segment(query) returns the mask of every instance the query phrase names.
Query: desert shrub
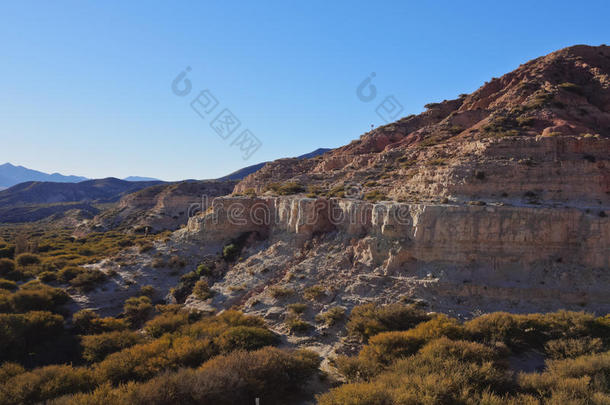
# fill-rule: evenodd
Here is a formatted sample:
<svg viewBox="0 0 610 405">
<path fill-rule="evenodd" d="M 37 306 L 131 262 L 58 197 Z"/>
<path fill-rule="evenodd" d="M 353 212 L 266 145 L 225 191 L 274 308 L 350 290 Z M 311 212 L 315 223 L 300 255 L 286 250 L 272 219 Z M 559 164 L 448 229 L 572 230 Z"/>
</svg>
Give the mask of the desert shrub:
<svg viewBox="0 0 610 405">
<path fill-rule="evenodd" d="M 14 258 L 15 250 L 15 246 L 13 245 L 5 245 L 4 247 L 0 248 L 0 258 L 5 258 L 10 259 Z"/>
<path fill-rule="evenodd" d="M 85 309 L 77 312 L 73 315 L 72 320 L 73 327 L 76 333 L 83 334 L 96 334 L 114 331 L 126 330 L 129 326 L 126 320 L 109 317 L 105 318 L 100 318 L 98 314 L 93 311 Z"/>
<path fill-rule="evenodd" d="M 144 296 L 146 296 L 152 299 L 155 295 L 157 291 L 156 290 L 152 285 L 145 285 L 140 288 L 139 295 Z"/>
<path fill-rule="evenodd" d="M 296 333 L 305 333 L 312 329 L 313 325 L 296 316 L 289 316 L 286 320 L 286 324 L 291 332 Z"/>
<path fill-rule="evenodd" d="M 16 259 L 17 264 L 21 266 L 28 266 L 35 265 L 40 263 L 40 259 L 37 255 L 29 253 L 23 253 L 19 255 L 18 255 Z"/>
<path fill-rule="evenodd" d="M 545 345 L 545 353 L 552 359 L 558 359 L 573 358 L 585 355 L 596 353 L 603 351 L 604 346 L 602 340 L 598 338 L 583 337 L 578 339 L 557 339 L 548 341 Z"/>
<path fill-rule="evenodd" d="M 59 271 L 57 275 L 57 279 L 62 282 L 67 283 L 81 274 L 84 270 L 83 268 L 72 266 L 71 266 L 63 268 L 61 271 Z"/>
<path fill-rule="evenodd" d="M 399 359 L 416 353 L 424 343 L 423 339 L 414 336 L 408 331 L 402 332 L 398 331 L 392 332 L 384 332 L 371 337 L 367 345 L 362 350 L 358 355 L 382 366 L 386 366 Z"/>
<path fill-rule="evenodd" d="M 0 365 L 0 384 L 4 384 L 8 380 L 13 377 L 26 371 L 24 367 L 17 363 L 9 362 L 5 362 Z"/>
<path fill-rule="evenodd" d="M 13 359 L 17 359 L 27 352 L 35 352 L 35 347 L 48 340 L 52 340 L 63 333 L 63 318 L 50 312 L 42 311 L 34 311 L 21 314 L 0 314 L 0 360 Z"/>
<path fill-rule="evenodd" d="M 62 395 L 85 391 L 89 390 L 94 384 L 94 379 L 92 373 L 88 370 L 84 368 L 77 368 L 67 365 L 53 365 L 35 369 L 29 372 L 19 374 L 7 380 L 0 388 L 0 403 L 5 404 L 15 404 L 40 403 Z"/>
<path fill-rule="evenodd" d="M 98 270 L 92 269 L 85 269 L 69 281 L 69 284 L 74 287 L 81 289 L 85 291 L 90 291 L 94 289 L 96 284 L 104 282 L 106 279 L 106 275 L 102 272 Z"/>
<path fill-rule="evenodd" d="M 290 304 L 287 306 L 288 310 L 295 314 L 300 314 L 304 313 L 307 309 L 307 304 L 303 303 L 292 303 L 294 304 Z"/>
<path fill-rule="evenodd" d="M 205 300 L 213 296 L 213 291 L 211 291 L 207 282 L 205 279 L 200 279 L 202 280 L 197 281 L 193 289 L 193 293 L 198 299 Z"/>
<path fill-rule="evenodd" d="M 228 329 L 224 332 L 214 341 L 222 352 L 227 353 L 237 350 L 254 350 L 259 349 L 265 346 L 271 346 L 278 343 L 278 338 L 274 333 L 265 328 L 246 326 L 236 326 Z"/>
<path fill-rule="evenodd" d="M 189 323 L 189 313 L 183 311 L 179 312 L 165 312 L 146 322 L 144 329 L 147 333 L 149 335 L 155 338 L 161 337 L 164 333 L 174 332 L 180 328 L 180 327 Z"/>
<path fill-rule="evenodd" d="M 49 271 L 44 271 L 38 274 L 38 279 L 43 282 L 52 282 L 57 280 L 57 275 L 55 272 Z"/>
<path fill-rule="evenodd" d="M 140 334 L 130 331 L 122 331 L 109 332 L 93 335 L 86 335 L 81 337 L 82 357 L 89 362 L 98 362 L 102 360 L 110 354 L 132 346 L 144 340 Z"/>
<path fill-rule="evenodd" d="M 497 341 L 503 342 L 512 349 L 518 351 L 530 349 L 542 350 L 545 343 L 550 340 L 564 338 L 599 337 L 608 336 L 610 329 L 598 323 L 593 315 L 580 312 L 559 311 L 554 313 L 540 314 L 530 314 L 524 315 L 499 312 L 481 316 L 465 323 L 464 326 L 474 339 L 491 343 Z"/>
<path fill-rule="evenodd" d="M 163 374 L 145 383 L 127 385 L 113 389 L 107 384 L 88 394 L 80 394 L 62 399 L 61 404 L 103 404 L 108 403 L 124 405 L 162 405 L 171 403 L 190 404 L 211 404 L 226 405 L 255 403 L 255 398 L 263 398 L 266 404 L 275 405 L 291 403 L 309 378 L 317 372 L 319 361 L 317 354 L 305 351 L 289 352 L 273 348 L 265 348 L 252 352 L 239 351 L 223 356 L 219 356 L 207 362 L 198 370 L 183 370 L 173 373 Z"/>
<path fill-rule="evenodd" d="M 17 284 L 13 281 L 5 279 L 0 279 L 0 289 L 10 290 L 11 291 L 17 289 Z"/>
<path fill-rule="evenodd" d="M 381 201 L 387 199 L 386 195 L 382 192 L 378 190 L 372 190 L 374 191 L 369 191 L 364 194 L 364 199 L 368 201 L 375 202 Z"/>
<path fill-rule="evenodd" d="M 138 344 L 109 355 L 102 361 L 95 364 L 95 371 L 98 381 L 109 381 L 115 384 L 132 380 L 139 381 L 148 379 L 165 370 L 176 370 L 182 367 L 196 367 L 217 353 L 216 349 L 210 339 L 197 339 L 187 336 L 177 337 L 165 336 L 148 343 Z"/>
<path fill-rule="evenodd" d="M 323 323 L 328 326 L 332 326 L 345 317 L 345 308 L 337 306 L 331 308 L 324 312 L 317 314 L 315 318 L 316 321 Z"/>
<path fill-rule="evenodd" d="M 293 182 L 288 182 L 283 184 L 277 183 L 272 183 L 268 185 L 266 189 L 275 193 L 279 195 L 288 195 L 297 194 L 305 191 L 305 188 L 301 185 L 297 183 Z"/>
<path fill-rule="evenodd" d="M 477 343 L 451 340 L 445 338 L 432 341 L 411 356 L 407 354 L 416 350 L 417 344 L 403 346 L 410 349 L 402 354 L 408 357 L 394 359 L 389 367 L 375 369 L 375 363 L 353 362 L 352 366 L 365 372 L 364 379 L 369 381 L 346 384 L 334 389 L 318 398 L 318 404 L 410 404 L 466 404 L 485 403 L 478 400 L 487 393 L 494 392 L 506 393 L 513 388 L 511 376 L 500 363 L 495 362 L 496 354 L 493 349 Z M 390 351 L 395 350 L 389 341 L 386 349 Z M 370 340 L 379 339 L 383 334 L 379 334 Z M 363 380 L 362 376 L 354 379 L 352 374 L 351 380 Z M 366 360 L 366 355 L 358 358 Z M 369 371 L 362 367 L 372 367 Z M 409 331 L 399 333 L 405 334 Z"/>
<path fill-rule="evenodd" d="M 208 277 L 213 275 L 213 272 L 211 268 L 207 265 L 203 263 L 202 263 L 197 266 L 196 273 L 199 277 L 204 276 L 208 276 Z"/>
<path fill-rule="evenodd" d="M 149 297 L 143 296 L 138 297 L 132 297 L 126 300 L 124 306 L 124 313 L 125 317 L 132 326 L 138 326 L 148 319 L 152 313 L 154 309 L 151 301 Z"/>
<path fill-rule="evenodd" d="M 547 362 L 547 370 L 542 373 L 519 374 L 518 381 L 520 388 L 524 391 L 546 399 L 545 403 L 560 404 L 568 403 L 573 404 L 608 403 L 610 386 L 607 379 L 610 374 L 610 352 L 601 353 L 583 356 L 572 359 L 556 360 Z"/>
<path fill-rule="evenodd" d="M 64 290 L 57 288 L 50 287 L 38 282 L 29 282 L 22 285 L 21 288 L 10 296 L 11 305 L 13 312 L 22 312 L 44 310 L 59 311 L 62 305 L 69 301 L 69 296 Z"/>
<path fill-rule="evenodd" d="M 236 260 L 240 252 L 239 248 L 236 244 L 232 243 L 223 247 L 222 254 L 223 259 L 230 262 Z"/>
<path fill-rule="evenodd" d="M 319 285 L 315 285 L 305 289 L 303 295 L 304 298 L 312 301 L 319 300 L 324 297 L 326 293 L 326 289 L 323 286 Z"/>
<path fill-rule="evenodd" d="M 1 258 L 0 261 L 0 275 L 2 276 L 6 276 L 14 272 L 15 268 L 15 263 L 13 260 L 6 258 Z"/>
<path fill-rule="evenodd" d="M 272 297 L 276 299 L 286 298 L 287 297 L 293 294 L 294 294 L 294 290 L 290 288 L 278 286 L 274 286 L 269 288 L 269 292 Z"/>
<path fill-rule="evenodd" d="M 347 327 L 349 334 L 360 337 L 365 340 L 378 333 L 391 330 L 395 331 L 406 330 L 423 321 L 431 319 L 425 312 L 412 305 L 393 304 L 384 306 L 378 306 L 372 303 L 354 307 L 350 315 Z"/>
<path fill-rule="evenodd" d="M 199 280 L 200 276 L 194 271 L 183 274 L 180 278 L 180 281 L 185 284 L 193 284 L 197 281 Z"/>
</svg>

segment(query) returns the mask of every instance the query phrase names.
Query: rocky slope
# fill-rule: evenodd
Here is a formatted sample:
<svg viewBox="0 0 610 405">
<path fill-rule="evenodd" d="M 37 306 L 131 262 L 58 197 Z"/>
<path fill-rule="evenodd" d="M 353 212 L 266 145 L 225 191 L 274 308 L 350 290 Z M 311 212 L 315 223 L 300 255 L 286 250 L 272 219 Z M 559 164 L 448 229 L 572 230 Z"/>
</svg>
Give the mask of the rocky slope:
<svg viewBox="0 0 610 405">
<path fill-rule="evenodd" d="M 170 184 L 162 184 L 146 188 L 123 197 L 115 208 L 109 209 L 98 215 L 79 229 L 79 233 L 87 233 L 93 231 L 101 231 L 118 228 L 130 231 L 140 231 L 157 232 L 165 230 L 174 230 L 185 224 L 189 217 L 205 209 L 213 198 L 229 194 L 233 191 L 236 181 L 225 181 L 206 180 L 202 181 L 188 181 Z"/>
<path fill-rule="evenodd" d="M 364 134 L 360 139 L 315 159 L 302 160 L 286 159 L 272 162 L 240 183 L 235 191 L 254 190 L 260 194 L 267 191 L 273 183 L 295 182 L 309 188 L 313 194 L 336 193 L 347 185 L 356 186 L 371 199 L 389 199 L 401 201 L 441 201 L 446 197 L 460 202 L 476 199 L 512 202 L 542 201 L 575 204 L 606 205 L 610 197 L 610 57 L 610 47 L 574 46 L 526 63 L 516 70 L 486 84 L 473 93 L 456 99 L 427 105 L 427 111 L 417 116 L 411 116 Z"/>
<path fill-rule="evenodd" d="M 330 328 L 316 321 L 316 315 L 336 306 L 348 310 L 363 302 L 416 302 L 430 309 L 466 317 L 489 311 L 535 312 L 564 308 L 604 313 L 610 311 L 610 217 L 610 47 L 576 46 L 539 58 L 459 99 L 429 105 L 426 112 L 374 130 L 348 145 L 309 159 L 283 159 L 271 162 L 236 185 L 235 195 L 218 198 L 166 241 L 157 243 L 155 253 L 130 253 L 115 282 L 128 279 L 120 291 L 135 293 L 138 284 L 151 283 L 163 293 L 169 292 L 167 269 L 153 266 L 154 258 L 178 255 L 187 262 L 181 272 L 191 271 L 202 261 L 211 271 L 205 276 L 215 294 L 205 302 L 189 295 L 185 305 L 209 312 L 235 307 L 264 316 L 275 330 L 288 336 L 288 342 L 317 347 L 324 356 L 336 349 L 344 331 L 342 322 Z M 302 318 L 313 326 L 305 333 L 290 331 L 288 304 L 299 302 L 308 304 Z M 94 306 L 120 307 L 107 302 L 112 296 L 100 290 L 81 302 Z"/>
</svg>

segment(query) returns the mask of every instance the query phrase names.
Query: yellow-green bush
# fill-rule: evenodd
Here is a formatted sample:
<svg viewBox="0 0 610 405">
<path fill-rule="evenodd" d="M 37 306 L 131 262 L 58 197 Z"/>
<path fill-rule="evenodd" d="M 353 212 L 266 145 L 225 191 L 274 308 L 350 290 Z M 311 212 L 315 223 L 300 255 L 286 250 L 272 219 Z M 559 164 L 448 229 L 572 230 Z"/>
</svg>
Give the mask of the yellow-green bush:
<svg viewBox="0 0 610 405">
<path fill-rule="evenodd" d="M 195 339 L 187 336 L 175 337 L 166 336 L 148 343 L 139 344 L 109 355 L 102 361 L 94 366 L 98 382 L 110 381 L 114 384 L 131 380 L 143 381 L 165 370 L 176 370 L 182 367 L 196 367 L 217 353 L 216 349 L 210 339 Z"/>
<path fill-rule="evenodd" d="M 347 326 L 348 333 L 352 335 L 357 336 L 365 340 L 378 333 L 385 331 L 395 331 L 408 329 L 423 321 L 430 319 L 426 313 L 412 305 L 393 304 L 384 306 L 380 306 L 373 304 L 364 304 L 353 308 L 348 321 Z"/>
<path fill-rule="evenodd" d="M 214 340 L 215 344 L 219 347 L 220 351 L 224 353 L 228 353 L 237 350 L 255 350 L 267 346 L 275 345 L 278 341 L 277 335 L 265 328 L 248 326 L 235 326 L 228 329 Z"/>
<path fill-rule="evenodd" d="M 81 337 L 82 355 L 83 359 L 89 362 L 98 362 L 102 360 L 110 354 L 132 346 L 143 341 L 143 337 L 138 333 L 130 331 L 115 331 L 92 335 L 86 335 Z"/>
<path fill-rule="evenodd" d="M 0 387 L 0 403 L 5 404 L 23 404 L 38 403 L 67 394 L 90 390 L 94 385 L 94 379 L 91 371 L 83 368 L 77 368 L 67 365 L 52 365 L 47 367 L 38 368 L 28 372 L 18 374 L 13 377 L 6 380 Z"/>
<path fill-rule="evenodd" d="M 76 333 L 84 335 L 91 334 L 97 334 L 107 332 L 125 330 L 129 327 L 129 325 L 126 320 L 109 317 L 104 318 L 100 318 L 98 314 L 91 310 L 85 310 L 87 309 L 76 312 L 73 316 L 72 321 L 73 327 Z"/>
<path fill-rule="evenodd" d="M 165 312 L 146 322 L 144 329 L 147 334 L 155 338 L 161 337 L 164 333 L 173 332 L 179 329 L 180 327 L 189 323 L 189 313 L 184 311 L 179 312 Z"/>
<path fill-rule="evenodd" d="M 35 352 L 36 347 L 43 343 L 54 339 L 63 333 L 63 318 L 50 312 L 42 311 L 35 311 L 22 314 L 0 314 L 0 361 L 8 359 L 18 359 L 28 352 Z"/>
<path fill-rule="evenodd" d="M 277 405 L 293 402 L 299 391 L 316 372 L 319 364 L 319 357 L 311 352 L 302 351 L 290 352 L 268 347 L 252 352 L 236 352 L 223 356 L 219 356 L 207 362 L 198 370 L 188 369 L 160 375 L 144 383 L 128 384 L 115 388 L 108 385 L 101 386 L 91 393 L 61 398 L 55 404 L 98 404 L 131 405 L 199 404 L 209 404 L 226 405 L 255 403 L 255 398 L 264 399 L 264 404 Z"/>
<path fill-rule="evenodd" d="M 132 297 L 126 300 L 124 306 L 124 313 L 125 317 L 132 326 L 139 326 L 149 318 L 153 312 L 154 309 L 151 301 L 149 297 L 145 296 L 138 297 Z"/>
</svg>

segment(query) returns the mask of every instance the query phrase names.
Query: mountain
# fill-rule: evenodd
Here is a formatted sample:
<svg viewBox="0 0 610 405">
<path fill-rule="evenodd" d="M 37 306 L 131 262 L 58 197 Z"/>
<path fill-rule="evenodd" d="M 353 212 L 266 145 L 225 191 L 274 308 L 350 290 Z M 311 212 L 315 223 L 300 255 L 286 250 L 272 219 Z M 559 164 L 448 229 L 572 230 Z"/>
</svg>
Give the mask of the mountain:
<svg viewBox="0 0 610 405">
<path fill-rule="evenodd" d="M 19 184 L 4 190 L 0 191 L 0 222 L 23 222 L 36 221 L 51 215 L 56 215 L 76 208 L 81 209 L 86 205 L 87 211 L 96 215 L 100 209 L 94 208 L 90 204 L 117 202 L 122 196 L 162 182 L 157 181 L 132 182 L 113 178 L 90 180 L 75 183 L 39 182 L 27 182 Z"/>
<path fill-rule="evenodd" d="M 607 206 L 610 196 L 609 150 L 610 124 L 610 47 L 573 46 L 525 63 L 514 71 L 486 83 L 472 94 L 465 94 L 456 99 L 428 104 L 424 113 L 403 118 L 367 133 L 351 143 L 313 159 L 283 159 L 268 163 L 258 171 L 248 176 L 237 185 L 235 192 L 242 193 L 249 190 L 265 193 L 271 183 L 295 182 L 314 189 L 321 195 L 353 184 L 369 200 L 390 200 L 412 202 L 471 201 L 503 202 L 507 204 L 558 203 L 580 206 Z"/>
<path fill-rule="evenodd" d="M 69 182 L 72 183 L 87 180 L 87 178 L 79 176 L 67 176 L 57 173 L 49 174 L 19 166 L 12 165 L 11 163 L 6 163 L 1 165 L 0 166 L 0 187 L 7 188 L 20 183 L 31 181 Z"/>
<path fill-rule="evenodd" d="M 220 178 L 216 180 L 240 180 L 253 173 L 261 169 L 265 164 L 270 162 L 264 162 L 245 167 Z M 326 148 L 319 148 L 309 153 L 305 154 L 296 157 L 296 159 L 306 159 L 321 155 L 331 150 L 332 149 Z"/>
</svg>

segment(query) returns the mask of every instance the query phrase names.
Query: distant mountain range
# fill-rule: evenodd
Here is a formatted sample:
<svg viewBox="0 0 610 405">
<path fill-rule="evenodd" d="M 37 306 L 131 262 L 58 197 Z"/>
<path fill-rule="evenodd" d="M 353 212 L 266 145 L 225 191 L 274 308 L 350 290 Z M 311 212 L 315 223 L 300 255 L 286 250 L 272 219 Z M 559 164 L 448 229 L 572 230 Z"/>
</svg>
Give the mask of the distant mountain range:
<svg viewBox="0 0 610 405">
<path fill-rule="evenodd" d="M 220 195 L 220 188 L 229 194 L 236 182 L 261 169 L 268 161 L 240 169 L 216 180 L 187 180 L 169 183 L 148 177 L 131 176 L 124 179 L 110 178 L 90 180 L 80 176 L 65 176 L 58 173 L 49 174 L 8 163 L 0 165 L 0 222 L 25 222 L 36 221 L 53 215 L 57 216 L 74 209 L 82 210 L 89 217 L 99 213 L 99 208 L 93 204 L 118 202 L 124 196 L 149 187 L 159 185 L 150 193 L 184 193 L 190 187 L 181 183 L 192 183 L 193 196 L 200 196 L 199 186 L 208 189 L 218 182 L 222 183 L 214 193 Z M 310 158 L 323 154 L 331 149 L 320 148 L 312 152 L 296 157 L 300 159 Z"/>
<path fill-rule="evenodd" d="M 10 163 L 6 163 L 1 165 L 0 166 L 0 190 L 8 188 L 21 183 L 33 181 L 64 183 L 76 183 L 88 180 L 88 178 L 82 176 L 68 175 L 63 175 L 59 173 L 54 173 L 50 174 L 20 166 L 16 166 Z M 160 181 L 157 179 L 148 177 L 130 176 L 123 179 L 123 180 L 131 182 L 142 181 Z"/>
<path fill-rule="evenodd" d="M 35 170 L 29 169 L 22 166 L 16 166 L 9 163 L 0 165 L 0 188 L 7 188 L 17 184 L 29 181 L 37 181 L 60 182 L 74 183 L 87 180 L 87 178 L 80 176 L 68 176 L 57 173 L 49 174 Z"/>
</svg>

